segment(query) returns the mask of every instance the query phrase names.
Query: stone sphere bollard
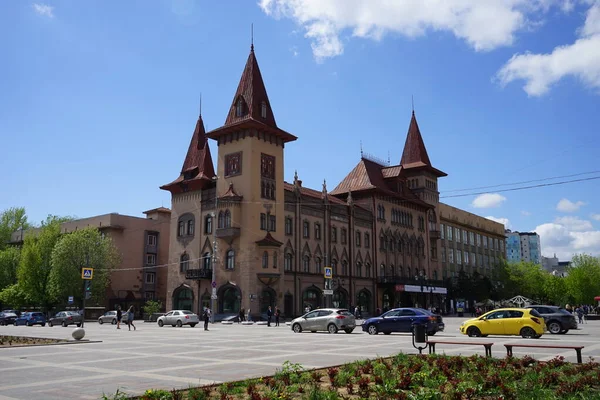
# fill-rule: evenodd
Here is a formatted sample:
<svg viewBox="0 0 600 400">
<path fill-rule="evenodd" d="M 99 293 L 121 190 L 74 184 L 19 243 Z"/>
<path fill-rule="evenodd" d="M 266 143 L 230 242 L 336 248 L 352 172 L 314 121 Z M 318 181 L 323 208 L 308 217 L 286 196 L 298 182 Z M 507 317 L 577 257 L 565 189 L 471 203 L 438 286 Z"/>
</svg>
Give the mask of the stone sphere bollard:
<svg viewBox="0 0 600 400">
<path fill-rule="evenodd" d="M 75 328 L 72 333 L 72 337 L 76 340 L 80 340 L 84 338 L 85 334 L 85 330 L 83 328 L 79 327 L 80 328 Z"/>
</svg>

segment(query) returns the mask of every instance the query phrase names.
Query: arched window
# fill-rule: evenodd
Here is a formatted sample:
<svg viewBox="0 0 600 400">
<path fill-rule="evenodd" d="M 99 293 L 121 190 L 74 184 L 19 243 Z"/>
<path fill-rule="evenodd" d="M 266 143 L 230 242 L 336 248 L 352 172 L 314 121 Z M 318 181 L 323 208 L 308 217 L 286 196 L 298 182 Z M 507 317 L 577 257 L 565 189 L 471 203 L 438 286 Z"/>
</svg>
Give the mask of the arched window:
<svg viewBox="0 0 600 400">
<path fill-rule="evenodd" d="M 371 267 L 370 263 L 366 263 L 365 266 L 366 277 L 369 278 L 371 277 Z"/>
<path fill-rule="evenodd" d="M 241 117 L 243 114 L 243 101 L 241 97 L 240 97 L 237 102 L 236 105 L 236 115 L 237 117 Z"/>
<path fill-rule="evenodd" d="M 212 215 L 208 214 L 210 215 L 206 215 L 205 219 L 205 223 L 204 230 L 205 234 L 211 234 L 212 232 Z"/>
<path fill-rule="evenodd" d="M 385 265 L 382 263 L 380 266 L 380 276 L 383 276 L 381 277 L 385 276 Z"/>
<path fill-rule="evenodd" d="M 333 259 L 331 263 L 332 271 L 334 277 L 337 276 L 338 271 L 337 269 L 337 265 L 338 261 L 335 259 Z"/>
<path fill-rule="evenodd" d="M 320 257 L 316 257 L 315 260 L 316 273 L 321 274 L 322 272 L 322 261 Z"/>
<path fill-rule="evenodd" d="M 278 264 L 278 255 L 277 251 L 274 251 L 273 254 L 273 268 L 277 268 Z"/>
<path fill-rule="evenodd" d="M 434 280 L 438 280 L 438 275 L 437 270 L 434 270 L 433 273 L 433 278 Z"/>
<path fill-rule="evenodd" d="M 203 258 L 202 261 L 203 269 L 207 270 L 212 268 L 211 261 L 211 257 L 210 253 L 207 252 L 203 254 Z"/>
<path fill-rule="evenodd" d="M 286 253 L 284 259 L 284 267 L 285 271 L 291 271 L 293 267 L 293 258 L 291 253 Z"/>
<path fill-rule="evenodd" d="M 262 268 L 266 269 L 268 266 L 269 256 L 267 251 L 264 251 L 262 257 Z"/>
<path fill-rule="evenodd" d="M 224 220 L 224 215 L 223 211 L 220 211 L 218 215 L 218 228 L 224 228 L 224 224 L 225 218 Z"/>
<path fill-rule="evenodd" d="M 179 237 L 186 236 L 194 236 L 195 219 L 194 215 L 190 213 L 187 213 L 180 216 L 178 220 L 178 229 L 177 234 Z"/>
<path fill-rule="evenodd" d="M 411 272 L 411 268 L 409 267 L 407 267 L 407 276 L 410 278 L 412 278 Z"/>
<path fill-rule="evenodd" d="M 362 275 L 362 266 L 361 262 L 357 262 L 356 265 L 356 275 L 357 277 L 361 277 Z"/>
<path fill-rule="evenodd" d="M 261 104 L 261 117 L 265 119 L 267 118 L 267 106 L 265 101 L 262 101 Z"/>
<path fill-rule="evenodd" d="M 233 269 L 234 269 L 235 263 L 235 253 L 233 249 L 231 249 L 227 251 L 226 258 L 226 268 L 230 270 Z"/>
<path fill-rule="evenodd" d="M 226 210 L 225 213 L 224 219 L 225 219 L 224 223 L 225 223 L 224 227 L 226 228 L 230 228 L 231 226 L 231 214 L 229 210 Z"/>
<path fill-rule="evenodd" d="M 342 263 L 342 275 L 348 275 L 348 262 L 345 260 L 343 260 Z"/>
<path fill-rule="evenodd" d="M 396 276 L 401 277 L 402 277 L 402 266 L 398 266 L 397 269 L 397 271 Z"/>
<path fill-rule="evenodd" d="M 189 266 L 189 255 L 186 253 L 185 253 L 180 256 L 180 272 L 185 272 L 188 270 Z"/>
<path fill-rule="evenodd" d="M 310 259 L 308 255 L 305 255 L 303 258 L 303 272 L 308 273 L 310 272 Z"/>
</svg>

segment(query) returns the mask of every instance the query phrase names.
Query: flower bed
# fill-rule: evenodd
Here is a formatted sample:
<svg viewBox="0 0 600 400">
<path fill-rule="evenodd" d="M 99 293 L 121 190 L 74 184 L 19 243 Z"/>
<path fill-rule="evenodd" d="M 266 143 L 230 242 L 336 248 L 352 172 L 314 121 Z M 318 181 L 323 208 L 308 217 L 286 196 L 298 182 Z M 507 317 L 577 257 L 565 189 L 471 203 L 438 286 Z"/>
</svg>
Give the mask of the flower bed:
<svg viewBox="0 0 600 400">
<path fill-rule="evenodd" d="M 60 343 L 64 343 L 69 342 L 65 340 L 44 338 L 14 336 L 0 335 L 0 348 L 7 347 L 17 347 L 28 346 L 43 345 Z"/>
<path fill-rule="evenodd" d="M 558 357 L 548 362 L 539 362 L 529 357 L 497 359 L 477 356 L 466 357 L 437 355 L 410 355 L 400 354 L 394 357 L 360 361 L 340 366 L 314 370 L 305 370 L 300 365 L 287 362 L 274 376 L 189 389 L 181 391 L 151 390 L 134 399 L 189 400 L 217 399 L 226 400 L 248 399 L 252 400 L 299 399 L 319 400 L 348 399 L 527 399 L 535 400 L 545 399 L 600 399 L 600 364 L 592 361 L 582 364 L 571 364 Z M 119 393 L 103 399 L 126 399 L 126 394 Z"/>
</svg>

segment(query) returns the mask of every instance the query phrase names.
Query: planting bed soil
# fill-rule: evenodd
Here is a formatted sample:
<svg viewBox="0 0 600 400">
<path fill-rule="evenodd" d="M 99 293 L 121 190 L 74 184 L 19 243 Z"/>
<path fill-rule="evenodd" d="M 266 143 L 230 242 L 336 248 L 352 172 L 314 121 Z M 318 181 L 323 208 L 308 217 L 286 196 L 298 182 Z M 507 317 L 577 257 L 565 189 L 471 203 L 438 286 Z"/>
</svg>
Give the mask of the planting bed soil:
<svg viewBox="0 0 600 400">
<path fill-rule="evenodd" d="M 12 336 L 0 335 L 0 348 L 13 347 L 33 346 L 40 345 L 44 345 L 62 343 L 67 343 L 67 340 L 43 338 L 30 337 Z"/>
<path fill-rule="evenodd" d="M 466 357 L 438 355 L 412 355 L 400 354 L 394 357 L 360 361 L 340 366 L 307 371 L 300 365 L 286 362 L 274 376 L 181 390 L 149 390 L 143 395 L 131 399 L 190 400 L 216 399 L 227 400 L 248 399 L 252 400 L 301 399 L 313 400 L 354 399 L 490 399 L 526 399 L 530 400 L 563 399 L 600 399 L 600 364 L 592 361 L 582 364 L 568 363 L 561 356 L 547 362 L 539 362 L 530 357 L 497 359 L 477 356 Z M 104 395 L 104 399 L 127 399 L 127 394 L 118 392 L 110 398 Z"/>
</svg>

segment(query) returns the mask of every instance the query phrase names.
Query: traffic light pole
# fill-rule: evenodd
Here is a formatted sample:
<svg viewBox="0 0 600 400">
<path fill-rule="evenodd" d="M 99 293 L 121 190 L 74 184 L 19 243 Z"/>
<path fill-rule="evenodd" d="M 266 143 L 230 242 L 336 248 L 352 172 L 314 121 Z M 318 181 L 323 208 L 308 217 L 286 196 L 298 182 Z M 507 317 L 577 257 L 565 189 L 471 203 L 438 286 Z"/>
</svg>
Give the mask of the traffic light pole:
<svg viewBox="0 0 600 400">
<path fill-rule="evenodd" d="M 81 324 L 82 329 L 84 327 L 85 313 L 85 303 L 87 292 L 86 294 L 86 289 L 87 281 L 84 279 L 82 279 L 83 283 L 83 293 L 82 308 L 83 312 Z M 83 273 L 83 268 L 82 270 L 82 275 Z"/>
</svg>

